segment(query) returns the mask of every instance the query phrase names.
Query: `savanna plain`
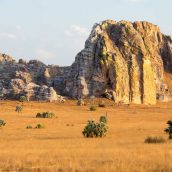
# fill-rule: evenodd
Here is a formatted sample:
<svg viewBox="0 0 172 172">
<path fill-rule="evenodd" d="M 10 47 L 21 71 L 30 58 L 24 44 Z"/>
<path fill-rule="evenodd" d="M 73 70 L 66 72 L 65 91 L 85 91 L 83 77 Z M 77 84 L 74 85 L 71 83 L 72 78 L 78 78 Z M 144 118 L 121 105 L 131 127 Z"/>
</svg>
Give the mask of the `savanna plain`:
<svg viewBox="0 0 172 172">
<path fill-rule="evenodd" d="M 159 103 L 155 106 L 135 105 L 116 105 L 111 101 L 106 101 L 106 108 L 99 108 L 95 111 L 89 111 L 90 102 L 88 101 L 86 106 L 77 106 L 76 101 L 68 100 L 64 104 L 56 103 L 32 102 L 25 102 L 22 113 L 15 113 L 15 106 L 20 103 L 16 101 L 0 101 L 0 119 L 3 119 L 6 123 L 6 125 L 0 129 L 0 171 L 19 172 L 83 172 L 157 172 L 172 172 L 172 141 L 168 141 L 168 135 L 163 131 L 167 126 L 166 122 L 172 119 L 172 102 L 164 103 Z M 89 119 L 98 120 L 100 116 L 107 114 L 108 120 L 108 131 L 106 137 L 100 138 L 84 138 L 82 134 L 83 129 Z M 144 143 L 145 138 L 149 136 L 159 136 L 164 138 L 167 142 L 160 144 L 148 144 Z M 38 112 L 43 112 L 48 111 L 55 113 L 56 117 L 51 119 L 43 119 L 35 117 Z M 26 126 L 30 125 L 35 126 L 40 123 L 46 127 L 42 129 L 26 129 Z M 99 100 L 98 100 L 93 103 L 97 104 Z"/>
</svg>

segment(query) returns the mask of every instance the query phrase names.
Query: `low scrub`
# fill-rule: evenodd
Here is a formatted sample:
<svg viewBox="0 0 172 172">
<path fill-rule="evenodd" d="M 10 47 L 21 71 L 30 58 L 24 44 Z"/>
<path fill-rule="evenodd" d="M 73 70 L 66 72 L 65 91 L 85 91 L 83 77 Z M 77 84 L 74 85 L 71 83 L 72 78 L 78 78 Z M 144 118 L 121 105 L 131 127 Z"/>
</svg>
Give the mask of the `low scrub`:
<svg viewBox="0 0 172 172">
<path fill-rule="evenodd" d="M 149 137 L 151 136 L 147 137 L 145 140 L 145 143 L 151 144 L 164 143 L 167 141 L 163 138 L 161 137 Z"/>
<path fill-rule="evenodd" d="M 169 135 L 169 139 L 172 139 L 172 120 L 170 120 L 167 122 L 168 128 L 167 127 L 164 131 Z"/>
<path fill-rule="evenodd" d="M 22 104 L 27 101 L 27 98 L 24 96 L 20 96 L 19 100 Z"/>
<path fill-rule="evenodd" d="M 106 115 L 104 118 L 102 117 L 104 116 L 100 117 L 99 122 L 94 122 L 96 121 L 90 120 L 88 121 L 87 124 L 84 129 L 82 133 L 85 136 L 83 137 L 88 137 L 86 138 L 91 137 L 89 138 L 98 137 L 102 137 L 106 135 L 108 129 L 107 124 L 107 119 Z M 101 119 L 105 119 L 103 120 Z"/>
<path fill-rule="evenodd" d="M 94 105 L 90 106 L 90 111 L 96 111 L 97 110 L 96 106 L 92 106 Z"/>
<path fill-rule="evenodd" d="M 43 112 L 41 113 L 37 113 L 36 118 L 51 118 L 55 117 L 55 114 L 51 112 Z"/>
<path fill-rule="evenodd" d="M 26 129 L 41 129 L 45 128 L 44 124 L 38 124 L 34 127 L 33 127 L 30 125 L 27 126 Z"/>
<path fill-rule="evenodd" d="M 37 124 L 35 128 L 37 129 L 41 129 L 45 128 L 44 124 Z"/>
<path fill-rule="evenodd" d="M 0 120 L 0 128 L 6 125 L 5 121 L 4 120 Z"/>
<path fill-rule="evenodd" d="M 23 106 L 17 105 L 15 111 L 18 113 L 22 113 L 23 109 Z"/>
<path fill-rule="evenodd" d="M 25 128 L 28 129 L 32 129 L 34 128 L 30 125 L 29 125 Z"/>
</svg>

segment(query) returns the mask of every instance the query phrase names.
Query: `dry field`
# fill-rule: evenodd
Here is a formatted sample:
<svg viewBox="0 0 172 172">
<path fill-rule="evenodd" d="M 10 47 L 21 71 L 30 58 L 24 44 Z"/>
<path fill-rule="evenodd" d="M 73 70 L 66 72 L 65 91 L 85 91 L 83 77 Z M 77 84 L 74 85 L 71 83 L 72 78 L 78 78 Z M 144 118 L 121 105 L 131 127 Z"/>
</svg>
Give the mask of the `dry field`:
<svg viewBox="0 0 172 172">
<path fill-rule="evenodd" d="M 167 127 L 166 122 L 170 119 L 172 119 L 172 102 L 166 103 L 159 103 L 155 106 L 139 106 L 133 105 L 129 106 L 115 105 L 111 102 L 107 102 L 108 106 L 105 108 L 98 108 L 98 110 L 94 112 L 90 112 L 88 109 L 89 105 L 81 107 L 76 106 L 76 101 L 69 101 L 64 104 L 31 102 L 24 104 L 24 110 L 22 114 L 17 114 L 15 111 L 15 107 L 19 102 L 7 101 L 0 101 L 0 119 L 4 119 L 7 123 L 6 126 L 0 129 L 0 171 L 21 172 L 31 172 L 29 171 L 38 172 L 82 172 L 80 171 L 91 172 L 95 171 L 100 172 L 172 172 L 172 142 L 168 141 L 168 136 L 162 131 Z M 106 137 L 102 138 L 87 139 L 82 136 L 82 131 L 88 119 L 93 119 L 98 120 L 100 115 L 106 114 L 107 111 L 108 117 L 108 122 L 109 130 Z M 163 144 L 145 144 L 144 139 L 148 136 L 161 136 L 167 139 L 167 142 Z M 45 111 L 51 111 L 55 113 L 58 118 L 52 119 L 41 119 L 35 118 L 36 112 L 42 112 Z M 45 129 L 26 129 L 26 125 L 35 125 L 42 122 L 45 126 Z"/>
</svg>

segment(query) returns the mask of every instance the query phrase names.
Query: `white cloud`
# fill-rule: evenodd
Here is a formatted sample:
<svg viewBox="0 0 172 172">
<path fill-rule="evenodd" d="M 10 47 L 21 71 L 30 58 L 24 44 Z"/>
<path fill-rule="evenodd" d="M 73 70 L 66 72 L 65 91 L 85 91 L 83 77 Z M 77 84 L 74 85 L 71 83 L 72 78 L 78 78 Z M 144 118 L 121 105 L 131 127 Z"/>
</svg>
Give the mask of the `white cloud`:
<svg viewBox="0 0 172 172">
<path fill-rule="evenodd" d="M 15 39 L 17 36 L 15 34 L 11 33 L 0 33 L 0 38 L 2 38 Z"/>
<path fill-rule="evenodd" d="M 88 36 L 89 34 L 89 32 L 87 28 L 77 25 L 71 25 L 69 29 L 65 31 L 65 35 L 68 37 L 81 36 Z"/>
</svg>

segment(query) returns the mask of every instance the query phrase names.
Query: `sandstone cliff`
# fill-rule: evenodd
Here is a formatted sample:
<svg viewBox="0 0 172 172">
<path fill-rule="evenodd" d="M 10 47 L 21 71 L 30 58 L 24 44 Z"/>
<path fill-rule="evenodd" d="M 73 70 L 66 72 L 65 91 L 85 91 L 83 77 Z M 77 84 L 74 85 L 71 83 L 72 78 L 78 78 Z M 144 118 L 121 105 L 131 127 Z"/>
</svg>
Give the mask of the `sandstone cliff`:
<svg viewBox="0 0 172 172">
<path fill-rule="evenodd" d="M 171 77 L 172 67 L 172 39 L 168 36 L 162 34 L 157 26 L 147 22 L 135 22 L 133 23 L 125 21 L 116 22 L 111 20 L 107 20 L 99 24 L 95 24 L 89 37 L 85 44 L 85 48 L 77 55 L 75 60 L 65 81 L 65 90 L 66 94 L 72 97 L 85 97 L 93 95 L 98 96 L 111 94 L 111 97 L 118 103 L 134 103 L 155 104 L 158 99 L 162 100 L 169 99 L 171 94 L 172 89 L 169 77 Z"/>
</svg>

